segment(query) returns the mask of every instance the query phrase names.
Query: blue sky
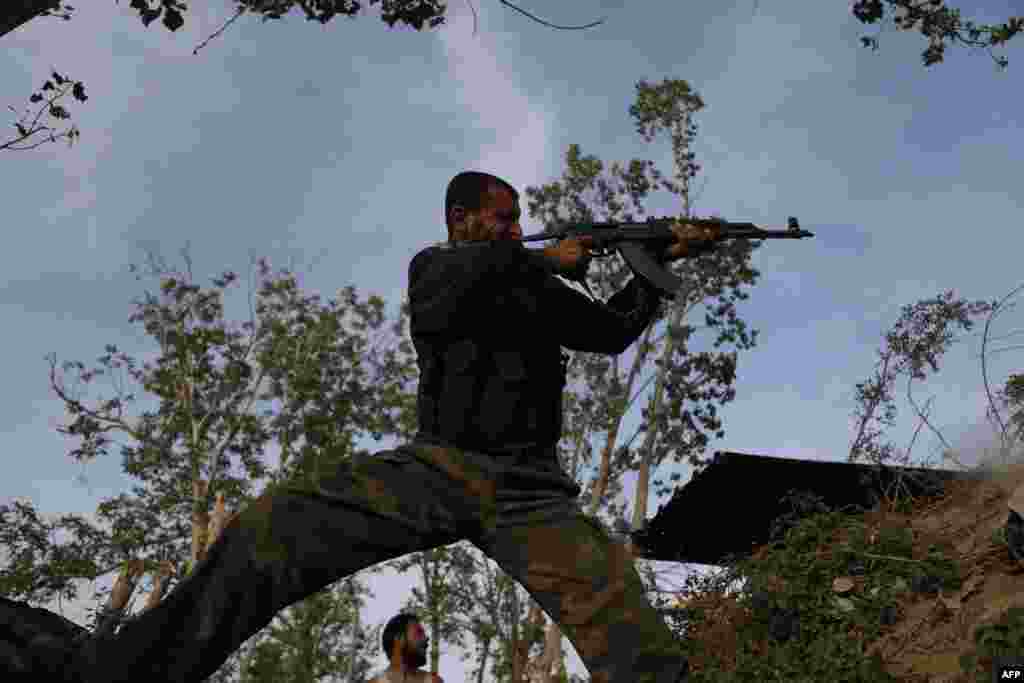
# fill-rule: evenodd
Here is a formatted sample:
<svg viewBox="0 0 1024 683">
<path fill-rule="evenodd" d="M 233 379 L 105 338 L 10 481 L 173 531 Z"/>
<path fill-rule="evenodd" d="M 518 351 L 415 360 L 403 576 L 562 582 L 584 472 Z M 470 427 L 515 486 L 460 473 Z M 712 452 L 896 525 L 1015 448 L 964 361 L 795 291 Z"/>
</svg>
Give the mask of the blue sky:
<svg viewBox="0 0 1024 683">
<path fill-rule="evenodd" d="M 108 342 L 142 360 L 154 359 L 153 345 L 129 319 L 131 301 L 156 282 L 137 282 L 127 269 L 150 247 L 181 268 L 180 250 L 189 242 L 196 276 L 204 285 L 227 268 L 244 275 L 225 302 L 229 320 L 246 320 L 249 259 L 266 255 L 274 268 L 292 266 L 303 289 L 329 297 L 348 284 L 384 297 L 393 316 L 405 292 L 408 261 L 423 246 L 444 238 L 443 193 L 449 178 L 465 168 L 496 172 L 522 191 L 560 177 L 569 143 L 608 162 L 651 158 L 665 175 L 673 172 L 669 141 L 642 142 L 628 114 L 638 80 L 687 79 L 705 101 L 696 151 L 704 170 L 694 211 L 777 227 L 794 214 L 816 239 L 764 245 L 755 259 L 763 277 L 738 312 L 760 332 L 759 347 L 739 356 L 737 399 L 723 411 L 726 435 L 709 447 L 799 458 L 845 459 L 851 442 L 854 384 L 869 377 L 883 336 L 904 306 L 951 288 L 967 300 L 999 298 L 1016 286 L 1023 208 L 1020 197 L 1022 54 L 1015 41 L 1001 51 L 1011 62 L 1001 73 L 984 51 L 951 50 L 945 63 L 927 70 L 920 64 L 923 37 L 887 29 L 875 54 L 859 46 L 863 27 L 842 3 L 684 3 L 649 3 L 642 11 L 613 0 L 579 0 L 523 6 L 554 24 L 581 24 L 606 16 L 605 25 L 584 31 L 550 30 L 490 0 L 477 0 L 478 31 L 466 3 L 451 4 L 449 25 L 424 34 L 384 25 L 375 6 L 366 16 L 316 26 L 294 14 L 275 24 L 244 17 L 194 57 L 192 49 L 231 15 L 227 3 L 195 4 L 178 34 L 141 26 L 126 3 L 92 2 L 69 22 L 36 20 L 5 37 L 0 76 L 5 102 L 19 108 L 54 68 L 85 83 L 90 102 L 71 107 L 83 138 L 72 150 L 60 144 L 0 156 L 6 247 L 0 251 L 0 304 L 7 352 L 0 361 L 7 389 L 0 398 L 0 449 L 7 459 L 0 498 L 30 497 L 43 512 L 92 514 L 100 501 L 127 490 L 131 483 L 113 456 L 81 469 L 66 455 L 73 445 L 53 429 L 65 412 L 49 387 L 46 353 L 92 365 Z M 935 395 L 933 418 L 971 462 L 987 438 L 977 340 L 953 347 L 939 375 L 917 390 L 919 402 Z M 385 576 L 370 582 L 378 597 L 363 616 L 375 623 L 385 620 L 405 601 L 412 578 Z M 963 12 L 979 22 L 1003 21 L 1013 12 L 1008 2 L 985 1 Z M 904 447 L 915 428 L 900 384 L 894 442 Z M 999 385 L 1015 367 L 1011 351 L 990 359 L 990 380 Z M 452 649 L 441 656 L 441 676 L 459 681 L 465 669 Z M 681 211 L 671 196 L 660 192 L 646 205 L 650 215 Z M 1016 330 L 1012 310 L 995 325 L 996 334 Z M 110 397 L 110 386 L 94 382 L 87 397 Z M 914 454 L 928 456 L 935 439 L 923 437 Z M 626 422 L 631 433 L 640 414 L 636 407 Z M 524 232 L 542 228 L 525 214 Z"/>
</svg>

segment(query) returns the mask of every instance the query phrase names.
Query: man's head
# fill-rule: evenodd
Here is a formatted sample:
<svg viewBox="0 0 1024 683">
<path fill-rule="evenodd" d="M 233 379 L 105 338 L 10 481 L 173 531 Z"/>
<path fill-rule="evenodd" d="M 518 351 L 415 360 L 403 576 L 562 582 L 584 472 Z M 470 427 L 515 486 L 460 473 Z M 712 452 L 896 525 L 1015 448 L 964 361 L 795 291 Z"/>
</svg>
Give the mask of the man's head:
<svg viewBox="0 0 1024 683">
<path fill-rule="evenodd" d="M 382 637 L 382 647 L 390 662 L 395 663 L 397 658 L 403 660 L 408 668 L 415 669 L 425 665 L 427 660 L 427 647 L 429 643 L 424 629 L 415 615 L 407 613 L 400 613 L 391 619 L 385 626 Z"/>
<path fill-rule="evenodd" d="M 457 174 L 448 185 L 445 201 L 445 213 L 450 241 L 483 241 L 499 239 L 517 239 L 523 235 L 519 223 L 521 216 L 518 199 L 518 192 L 507 182 L 495 176 L 484 173 L 471 171 Z"/>
</svg>

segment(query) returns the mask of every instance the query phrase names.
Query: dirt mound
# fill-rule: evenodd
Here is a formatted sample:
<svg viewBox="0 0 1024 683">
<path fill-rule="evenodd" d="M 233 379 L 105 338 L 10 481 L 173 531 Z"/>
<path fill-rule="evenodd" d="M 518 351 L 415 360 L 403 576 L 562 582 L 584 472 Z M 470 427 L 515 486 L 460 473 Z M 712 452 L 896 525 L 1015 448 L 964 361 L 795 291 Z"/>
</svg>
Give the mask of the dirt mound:
<svg viewBox="0 0 1024 683">
<path fill-rule="evenodd" d="M 980 627 L 1001 621 L 1012 607 L 1024 607 L 1024 567 L 1013 558 L 1005 542 L 1001 542 L 1009 512 L 1008 504 L 1012 495 L 1024 486 L 1024 466 L 1016 465 L 993 472 L 992 478 L 978 482 L 963 481 L 948 484 L 944 496 L 901 517 L 891 513 L 873 513 L 881 521 L 904 521 L 914 533 L 915 555 L 930 545 L 953 548 L 952 558 L 959 568 L 963 582 L 956 592 L 939 591 L 936 597 L 910 593 L 902 599 L 902 618 L 871 647 L 880 653 L 889 670 L 898 677 L 949 683 L 973 680 L 961 668 L 961 656 L 971 654 L 977 646 L 975 636 Z"/>
<path fill-rule="evenodd" d="M 1024 464 L 991 469 L 978 479 L 948 482 L 938 497 L 884 504 L 868 512 L 830 513 L 803 521 L 777 542 L 758 548 L 735 568 L 749 583 L 742 592 L 695 590 L 688 594 L 688 603 L 687 636 L 693 644 L 691 656 L 698 681 L 731 681 L 769 674 L 789 680 L 814 680 L 832 664 L 855 659 L 841 679 L 853 681 L 900 681 L 946 683 L 990 680 L 993 657 L 1014 654 L 1024 659 L 1024 564 L 1014 556 L 1024 559 L 1024 521 L 1010 511 L 1024 505 Z"/>
</svg>

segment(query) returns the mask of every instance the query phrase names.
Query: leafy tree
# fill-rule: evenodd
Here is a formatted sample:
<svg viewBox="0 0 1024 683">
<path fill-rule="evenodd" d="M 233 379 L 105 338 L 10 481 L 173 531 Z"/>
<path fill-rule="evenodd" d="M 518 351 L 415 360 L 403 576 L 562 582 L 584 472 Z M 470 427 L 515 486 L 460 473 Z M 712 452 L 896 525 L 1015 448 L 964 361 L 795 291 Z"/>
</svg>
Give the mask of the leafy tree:
<svg viewBox="0 0 1024 683">
<path fill-rule="evenodd" d="M 594 451 L 590 440 L 604 433 L 604 444 L 596 465 L 597 475 L 581 496 L 591 516 L 604 509 L 612 521 L 624 518 L 626 505 L 610 502 L 622 492 L 622 475 L 631 470 L 639 474 L 633 505 L 633 526 L 638 529 L 645 521 L 650 473 L 668 458 L 700 466 L 710 430 L 719 438 L 725 435 L 714 404 L 725 405 L 735 397 L 736 352 L 691 352 L 687 342 L 698 327 L 682 323 L 696 305 L 705 305 L 705 329 L 718 331 L 713 347 L 729 342 L 745 350 L 756 345 L 757 330 L 747 333 L 746 324 L 736 313 L 734 302 L 748 298 L 741 288 L 755 283 L 760 273 L 748 264 L 756 244 L 736 240 L 723 245 L 711 254 L 668 266 L 685 282 L 677 300 L 663 305 L 660 314 L 638 340 L 632 365 L 620 373 L 618 357 L 573 352 L 569 370 L 583 376 L 583 387 L 578 391 L 574 383 L 565 400 L 568 448 L 560 448 L 563 467 L 576 474 Z M 639 81 L 635 103 L 629 109 L 638 133 L 649 143 L 661 131 L 670 132 L 676 181 L 665 179 L 650 160 L 632 159 L 628 165 L 612 164 L 610 177 L 602 177 L 605 164 L 594 156 L 581 156 L 578 145 L 570 145 L 566 158 L 568 167 L 561 181 L 526 189 L 530 214 L 550 228 L 561 221 L 634 220 L 646 213 L 642 203 L 653 190 L 663 189 L 682 198 L 679 218 L 692 217 L 691 184 L 700 167 L 691 148 L 697 130 L 692 117 L 705 105 L 685 80 L 667 80 L 654 85 Z M 618 255 L 594 263 L 588 275 L 590 288 L 602 299 L 619 289 L 631 272 Z M 619 442 L 624 416 L 639 396 L 653 381 L 654 387 L 637 430 Z M 654 333 L 662 317 L 669 319 L 664 333 L 656 337 Z M 640 373 L 652 359 L 656 368 L 646 380 Z M 638 449 L 632 445 L 639 434 L 646 435 Z M 659 496 L 670 492 L 658 479 Z"/>
<path fill-rule="evenodd" d="M 300 10 L 307 20 L 325 24 L 336 16 L 355 17 L 364 7 L 358 0 L 233 0 L 235 11 L 225 24 L 194 49 L 194 55 L 244 14 L 259 15 L 263 21 L 282 19 L 294 9 Z M 26 113 L 13 124 L 19 134 L 11 140 L 0 143 L 0 150 L 26 150 L 67 137 L 69 144 L 80 136 L 80 131 L 74 126 L 56 135 L 51 127 L 39 124 L 39 118 L 44 111 L 57 121 L 69 119 L 71 114 L 55 101 L 67 93 L 57 90 L 34 115 Z M 447 6 L 443 0 L 369 0 L 369 5 L 382 4 L 381 19 L 392 29 L 397 22 L 421 31 L 424 27 L 434 28 L 444 23 Z M 0 38 L 34 18 L 53 17 L 70 20 L 75 8 L 56 0 L 19 0 L 6 3 L 0 9 Z M 167 30 L 175 32 L 184 25 L 188 6 L 181 0 L 130 0 L 129 7 L 137 13 L 142 24 L 147 28 L 158 18 Z M 602 24 L 602 20 L 579 26 L 561 26 L 544 21 L 506 0 L 497 0 L 502 4 L 545 26 L 565 30 L 585 29 Z M 67 81 L 77 100 L 86 101 L 83 83 Z M 42 94 L 33 94 L 29 99 L 32 104 L 42 101 Z M 32 144 L 19 146 L 38 134 L 42 135 Z M 48 81 L 43 90 L 53 90 L 53 84 Z M 55 70 L 54 77 L 61 83 Z"/>
<path fill-rule="evenodd" d="M 121 567 L 122 571 L 104 608 L 96 608 L 90 635 L 115 631 L 131 619 L 128 600 L 143 574 L 167 575 L 152 591 L 155 602 L 203 556 L 228 506 L 236 510 L 252 500 L 255 481 L 315 478 L 322 462 L 352 457 L 357 436 L 368 433 L 378 440 L 409 427 L 414 396 L 405 388 L 415 371 L 408 343 L 382 349 L 374 335 L 383 325 L 383 300 L 374 296 L 360 303 L 352 286 L 341 290 L 339 299 L 323 306 L 318 296 L 301 297 L 292 274 L 285 271 L 273 279 L 265 262 L 259 263 L 263 284 L 250 321 L 231 331 L 224 322 L 220 293 L 238 277 L 229 272 L 213 282 L 217 290 L 205 291 L 192 283 L 191 262 L 187 274 L 170 273 L 152 261 L 154 275 L 163 274 L 160 299 L 148 293 L 130 320 L 142 323 L 162 351 L 156 362 L 138 369 L 134 360 L 110 344 L 98 361 L 102 367 L 87 371 L 81 362 L 63 363 L 64 372 L 75 370 L 83 383 L 108 373 L 117 388 L 117 396 L 90 407 L 56 381 L 56 359 L 51 357 L 51 383 L 73 420 L 62 432 L 82 442 L 70 455 L 81 463 L 108 453 L 112 433 L 124 434 L 131 442 L 120 447 L 125 472 L 141 481 L 130 492 L 101 502 L 96 513 L 101 526 L 73 514 L 46 523 L 28 502 L 0 506 L 0 540 L 8 551 L 8 564 L 0 569 L 0 594 L 34 604 L 77 597 L 76 579 L 95 579 Z M 124 372 L 160 401 L 158 411 L 145 411 L 134 421 L 123 414 L 136 395 L 123 393 Z M 263 463 L 264 448 L 272 440 L 281 445 L 281 467 L 275 472 Z M 255 401 L 274 401 L 278 408 L 256 413 Z M 401 334 L 406 308 L 392 330 Z M 55 541 L 56 531 L 65 531 L 70 540 Z M 212 520 L 209 512 L 214 495 L 217 499 Z"/>
<path fill-rule="evenodd" d="M 473 650 L 477 661 L 469 676 L 482 683 L 489 667 L 492 678 L 502 683 L 524 683 L 531 672 L 530 661 L 543 655 L 544 619 L 541 609 L 516 582 L 502 571 L 499 566 L 474 548 L 461 546 L 469 544 L 456 544 L 447 548 L 454 551 L 452 555 L 455 572 L 447 587 L 450 603 L 455 609 L 453 620 L 459 633 L 471 636 L 475 643 Z M 464 660 L 474 656 L 467 651 L 463 656 Z"/>
<path fill-rule="evenodd" d="M 51 79 L 46 81 L 40 89 L 29 97 L 30 104 L 39 106 L 32 112 L 26 109 L 14 124 L 18 135 L 5 142 L 0 142 L 0 150 L 12 150 L 17 151 L 33 149 L 47 142 L 55 142 L 59 139 L 66 138 L 70 147 L 80 135 L 78 128 L 73 125 L 62 131 L 46 124 L 47 120 L 56 123 L 70 119 L 70 113 L 59 101 L 70 95 L 80 103 L 88 100 L 82 82 L 73 80 L 53 70 Z M 48 117 L 45 121 L 40 121 L 44 114 Z M 18 111 L 9 106 L 16 115 Z"/>
<path fill-rule="evenodd" d="M 954 333 L 949 327 L 959 327 L 966 331 L 973 327 L 972 317 L 991 311 L 996 303 L 979 301 L 970 303 L 952 297 L 954 291 L 950 290 L 932 299 L 923 300 L 911 306 L 903 306 L 900 317 L 886 337 L 886 347 L 878 352 L 879 358 L 872 378 L 856 385 L 858 406 L 854 415 L 857 425 L 848 460 L 854 462 L 861 460 L 877 463 L 896 462 L 908 464 L 913 443 L 901 455 L 892 443 L 879 444 L 880 429 L 870 427 L 874 422 L 892 427 L 896 411 L 891 395 L 892 386 L 901 374 L 907 378 L 907 398 L 924 425 L 930 426 L 925 409 L 920 408 L 914 400 L 912 393 L 913 381 L 926 379 L 926 363 L 934 372 L 938 372 L 938 361 L 954 341 Z M 880 417 L 876 414 L 884 405 L 884 414 Z M 941 433 L 932 428 L 935 433 L 941 437 Z"/>
<path fill-rule="evenodd" d="M 1007 58 L 993 56 L 991 48 L 1003 45 L 1024 29 L 1024 17 L 1011 17 L 1003 24 L 979 24 L 961 19 L 960 10 L 947 6 L 944 0 L 853 0 L 850 11 L 861 23 L 886 25 L 887 18 L 898 31 L 918 31 L 930 41 L 922 56 L 924 66 L 930 66 L 943 62 L 946 47 L 959 44 L 971 48 L 985 48 L 1001 69 L 1008 65 Z M 248 14 L 259 16 L 263 22 L 281 19 L 296 9 L 309 21 L 325 24 L 337 16 L 356 17 L 364 7 L 358 0 L 232 0 L 235 7 L 234 13 L 221 27 L 194 49 L 195 54 L 242 16 Z M 440 0 L 369 0 L 369 5 L 382 4 L 381 19 L 392 29 L 397 22 L 419 30 L 436 28 L 444 23 L 447 4 Z M 57 0 L 19 0 L 6 3 L 0 11 L 0 38 L 32 19 L 47 17 L 70 20 L 76 8 Z M 130 0 L 129 7 L 136 12 L 143 26 L 147 28 L 158 19 L 167 30 L 174 32 L 184 25 L 188 6 L 181 0 Z M 75 126 L 55 136 L 49 127 L 35 128 L 38 116 L 28 128 L 24 116 L 13 124 L 19 135 L 6 143 L 0 143 L 0 150 L 28 149 L 65 137 L 71 142 L 81 134 Z M 500 4 L 526 16 L 538 23 L 555 29 L 576 30 L 591 28 L 603 23 L 604 19 L 577 26 L 563 26 L 550 23 L 505 0 L 497 0 Z M 50 101 L 41 109 L 57 120 L 68 119 L 66 110 Z M 861 36 L 862 46 L 877 50 L 879 45 L 878 36 Z M 14 147 L 37 134 L 43 134 L 37 143 L 24 147 Z"/>
<path fill-rule="evenodd" d="M 337 16 L 354 17 L 363 9 L 363 4 L 355 0 L 231 0 L 236 5 L 235 17 L 248 13 L 260 16 L 263 21 L 279 20 L 294 10 L 299 10 L 307 20 L 325 24 Z M 432 29 L 444 23 L 447 4 L 441 0 L 369 0 L 369 6 L 381 4 L 381 19 L 392 29 L 396 23 L 403 23 L 419 31 L 426 25 Z M 40 17 L 58 17 L 69 21 L 75 8 L 55 0 L 18 0 L 7 5 L 0 13 L 0 37 L 31 20 Z M 174 32 L 184 25 L 188 6 L 180 0 L 130 0 L 129 7 L 137 12 L 144 28 L 159 19 L 167 30 Z M 574 30 L 589 28 L 601 24 L 603 20 L 580 26 L 559 26 L 540 19 L 507 0 L 497 0 L 502 4 L 544 25 L 557 29 Z"/>
<path fill-rule="evenodd" d="M 985 415 L 996 429 L 999 436 L 999 454 L 1004 460 L 1008 459 L 1014 446 L 1024 442 L 1024 375 L 1017 373 L 1011 373 L 1000 390 L 993 397 L 988 371 L 987 362 L 990 355 L 1021 349 L 1020 345 L 1013 345 L 991 350 L 988 348 L 991 326 L 998 316 L 1012 308 L 1016 304 L 1007 302 L 1024 288 L 1022 284 L 1011 291 L 991 307 L 983 332 L 981 351 L 979 355 L 983 382 L 989 402 L 989 408 Z M 993 339 L 993 341 L 1002 340 L 1018 335 L 1018 330 Z M 1005 420 L 1000 408 L 1006 408 L 1011 412 Z"/>
<path fill-rule="evenodd" d="M 947 45 L 961 44 L 968 47 L 986 48 L 999 67 L 1005 69 L 1009 62 L 1006 58 L 993 56 L 991 48 L 1005 43 L 1024 29 L 1024 17 L 1010 17 L 1005 24 L 977 25 L 973 22 L 962 20 L 959 9 L 946 6 L 944 0 L 884 0 L 853 0 L 852 14 L 864 24 L 884 23 L 885 18 L 890 18 L 897 30 L 910 31 L 917 30 L 928 39 L 929 45 L 921 54 L 924 66 L 942 63 Z M 863 45 L 877 51 L 878 43 L 877 37 L 865 36 L 860 38 Z"/>
<path fill-rule="evenodd" d="M 250 640 L 257 640 L 242 665 L 242 683 L 315 683 L 319 680 L 337 678 L 352 681 L 367 679 L 379 643 L 380 627 L 369 633 L 363 631 L 359 613 L 365 603 L 364 596 L 373 595 L 358 578 L 347 578 L 281 612 L 270 625 Z"/>
<path fill-rule="evenodd" d="M 285 653 L 285 646 L 281 641 L 267 639 L 254 648 L 241 667 L 241 683 L 263 683 L 288 680 L 289 675 Z"/>
<path fill-rule="evenodd" d="M 430 631 L 431 648 L 430 663 L 431 671 L 437 674 L 441 642 L 464 648 L 467 637 L 476 641 L 478 662 L 473 675 L 482 681 L 488 663 L 496 679 L 520 683 L 550 681 L 542 672 L 558 662 L 562 664 L 561 635 L 557 629 L 548 631 L 550 636 L 545 635 L 543 610 L 520 585 L 505 575 L 496 564 L 466 541 L 420 553 L 414 553 L 388 564 L 401 573 L 418 568 L 423 589 L 416 588 L 403 608 L 417 614 Z"/>
<path fill-rule="evenodd" d="M 442 642 L 462 647 L 462 635 L 465 629 L 456 616 L 465 603 L 459 604 L 452 591 L 453 586 L 471 576 L 476 564 L 475 560 L 469 555 L 464 543 L 458 543 L 421 552 L 413 553 L 387 563 L 390 568 L 402 573 L 417 569 L 423 589 L 414 586 L 411 597 L 406 601 L 403 609 L 417 614 L 429 633 L 430 646 L 429 665 L 432 673 L 439 673 L 438 666 Z"/>
<path fill-rule="evenodd" d="M 929 40 L 929 46 L 921 55 L 926 66 L 942 62 L 947 44 L 989 48 L 1004 44 L 1024 29 L 1024 17 L 1012 17 L 1004 24 L 979 24 L 961 18 L 959 10 L 946 4 L 945 0 L 853 0 L 850 12 L 864 24 L 883 23 L 888 18 L 898 30 L 911 31 L 916 29 Z M 362 3 L 352 0 L 232 0 L 236 7 L 234 16 L 229 22 L 246 13 L 258 15 L 264 21 L 282 18 L 294 9 L 299 10 L 307 20 L 325 24 L 337 16 L 355 17 L 363 8 Z M 425 25 L 434 28 L 444 23 L 447 4 L 438 0 L 369 0 L 369 5 L 382 4 L 381 19 L 393 28 L 395 23 L 403 23 L 419 31 Z M 53 17 L 69 20 L 75 8 L 56 0 L 20 0 L 8 3 L 0 13 L 0 37 L 34 18 Z M 159 18 L 167 30 L 176 31 L 184 25 L 188 6 L 180 0 L 130 0 L 129 7 L 137 12 L 140 20 L 146 28 Z M 559 26 L 540 19 L 507 0 L 497 0 L 500 4 L 516 11 L 541 24 L 555 28 L 573 30 L 590 28 L 603 23 L 604 19 L 579 26 Z M 877 37 L 861 37 L 862 46 L 878 49 Z M 1005 58 L 993 58 L 1004 69 L 1008 62 Z"/>
<path fill-rule="evenodd" d="M 658 446 L 649 442 L 649 465 L 657 465 L 670 456 L 699 466 L 708 437 L 700 427 L 724 435 L 712 401 L 722 405 L 734 399 L 736 353 L 691 353 L 686 342 L 697 329 L 719 330 L 713 345 L 717 348 L 729 341 L 744 350 L 756 344 L 756 330 L 748 334 L 745 322 L 737 317 L 734 302 L 750 297 L 741 287 L 754 284 L 760 273 L 749 266 L 750 255 L 760 244 L 734 239 L 710 254 L 669 265 L 685 284 L 674 302 L 664 302 L 658 316 L 637 342 L 634 363 L 623 373 L 619 369 L 620 358 L 573 352 L 569 367 L 579 364 L 587 389 L 570 400 L 570 415 L 589 423 L 590 431 L 606 435 L 595 481 L 582 496 L 591 513 L 595 515 L 623 473 L 637 466 L 636 453 L 630 449 L 636 436 L 656 426 Z M 681 186 L 663 177 L 651 161 L 633 159 L 625 170 L 618 162 L 612 165 L 610 179 L 600 177 L 605 164 L 595 157 L 581 157 L 578 145 L 569 145 L 564 180 L 527 190 L 530 214 L 550 227 L 562 221 L 639 220 L 646 212 L 641 202 L 657 187 L 680 195 Z M 638 131 L 650 140 L 656 124 L 663 126 L 681 113 L 678 107 L 703 106 L 684 81 L 667 81 L 654 88 L 641 81 L 637 86 L 638 100 L 630 112 L 637 120 Z M 666 395 L 656 420 L 651 424 L 649 410 L 643 410 L 644 423 L 619 446 L 619 434 L 626 411 L 657 375 L 640 382 L 640 371 L 664 341 L 672 341 L 671 356 L 656 360 Z M 623 260 L 616 254 L 593 263 L 587 278 L 592 289 L 601 300 L 620 288 L 631 274 Z M 680 310 L 679 318 L 714 296 L 719 305 L 706 304 L 705 326 L 669 325 L 664 335 L 653 336 L 664 314 Z M 578 446 L 560 456 L 569 464 L 591 448 Z M 692 164 L 692 153 L 684 152 L 676 160 Z M 569 428 L 574 437 L 585 435 L 581 425 Z M 621 508 L 608 506 L 613 519 L 621 517 Z M 683 401 L 708 403 L 684 409 Z M 694 169 L 679 168 L 680 178 Z M 674 148 L 683 141 L 674 134 Z M 677 217 L 687 217 L 685 208 Z"/>
<path fill-rule="evenodd" d="M 933 396 L 922 407 L 914 397 L 913 386 L 927 378 L 927 368 L 937 374 L 940 358 L 959 340 L 957 331 L 970 332 L 979 316 L 987 313 L 979 356 L 983 383 L 989 403 L 986 416 L 996 429 L 999 440 L 997 455 L 1005 460 L 1011 455 L 1013 447 L 1024 441 L 1024 374 L 1010 373 L 999 390 L 993 393 L 987 363 L 991 355 L 1019 349 L 1019 344 L 990 350 L 989 341 L 1000 341 L 1016 335 L 1019 331 L 989 339 L 993 322 L 1014 305 L 1007 302 L 1024 288 L 1022 284 L 999 300 L 970 302 L 955 297 L 953 289 L 901 308 L 901 314 L 891 330 L 885 334 L 885 345 L 877 353 L 878 358 L 872 377 L 856 385 L 855 432 L 848 458 L 851 463 L 860 460 L 878 464 L 889 463 L 910 464 L 914 447 L 921 430 L 926 428 L 939 439 L 942 457 L 964 467 L 955 450 L 929 417 Z M 906 449 L 899 449 L 891 442 L 880 442 L 885 427 L 894 426 L 896 414 L 893 393 L 894 386 L 901 377 L 906 379 L 906 398 L 919 422 Z M 1001 408 L 1010 410 L 1005 420 Z M 900 493 L 896 489 L 891 495 L 897 499 Z"/>
</svg>

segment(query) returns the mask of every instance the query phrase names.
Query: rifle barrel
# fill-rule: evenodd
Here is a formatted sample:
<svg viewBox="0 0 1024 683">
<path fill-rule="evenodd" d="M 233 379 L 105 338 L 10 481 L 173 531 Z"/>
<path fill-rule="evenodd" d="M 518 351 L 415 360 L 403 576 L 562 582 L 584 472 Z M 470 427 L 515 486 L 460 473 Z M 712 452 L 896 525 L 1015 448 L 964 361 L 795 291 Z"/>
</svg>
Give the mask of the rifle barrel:
<svg viewBox="0 0 1024 683">
<path fill-rule="evenodd" d="M 798 239 L 808 237 L 814 237 L 814 233 L 803 229 L 767 230 L 758 228 L 750 229 L 730 229 L 726 227 L 720 239 L 760 239 L 783 238 Z M 537 233 L 520 238 L 519 241 L 524 242 L 553 239 L 559 239 L 570 235 L 562 231 L 554 233 Z"/>
<path fill-rule="evenodd" d="M 805 237 L 813 237 L 814 233 L 801 229 L 794 230 L 790 229 L 784 230 L 763 230 L 759 229 L 751 230 L 739 230 L 731 231 L 726 229 L 722 235 L 722 239 L 730 239 L 734 238 L 745 239 L 784 238 L 790 238 L 797 239 Z"/>
</svg>

